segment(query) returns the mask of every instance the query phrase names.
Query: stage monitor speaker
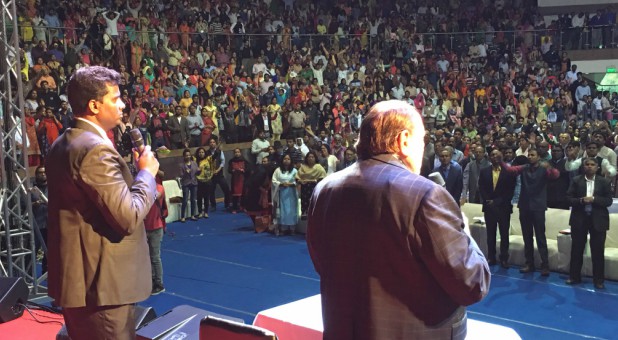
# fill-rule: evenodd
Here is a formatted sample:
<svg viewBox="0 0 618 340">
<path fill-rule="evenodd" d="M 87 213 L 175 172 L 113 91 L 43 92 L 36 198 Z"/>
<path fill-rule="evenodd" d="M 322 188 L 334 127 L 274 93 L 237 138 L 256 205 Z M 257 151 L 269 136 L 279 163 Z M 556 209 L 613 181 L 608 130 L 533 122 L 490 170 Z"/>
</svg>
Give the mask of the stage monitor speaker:
<svg viewBox="0 0 618 340">
<path fill-rule="evenodd" d="M 29 293 L 29 288 L 22 278 L 1 277 L 0 280 L 0 323 L 8 322 L 17 318 L 21 317 L 24 311 L 24 306 L 27 302 Z"/>
<path fill-rule="evenodd" d="M 151 307 L 144 307 L 137 305 L 135 307 L 135 318 L 136 330 L 145 325 L 156 318 L 156 314 L 155 310 Z M 69 336 L 68 337 L 68 332 L 64 324 L 56 336 L 56 340 L 71 340 Z"/>
<path fill-rule="evenodd" d="M 165 313 L 138 329 L 136 339 L 141 340 L 159 340 L 182 339 L 199 339 L 200 327 L 200 321 L 208 316 L 211 316 L 232 321 L 243 324 L 244 320 L 223 315 L 200 309 L 186 305 L 180 305 Z"/>
<path fill-rule="evenodd" d="M 136 330 L 139 329 L 151 321 L 157 318 L 157 316 L 155 310 L 151 307 L 145 307 L 137 305 L 135 308 L 135 318 Z"/>
</svg>

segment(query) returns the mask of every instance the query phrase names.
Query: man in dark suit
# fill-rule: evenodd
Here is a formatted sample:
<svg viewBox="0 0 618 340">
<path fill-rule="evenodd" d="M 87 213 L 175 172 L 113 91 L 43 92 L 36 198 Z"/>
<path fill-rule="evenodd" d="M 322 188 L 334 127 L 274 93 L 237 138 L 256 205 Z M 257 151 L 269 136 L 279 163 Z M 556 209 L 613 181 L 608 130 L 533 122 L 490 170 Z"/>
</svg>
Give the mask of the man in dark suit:
<svg viewBox="0 0 618 340">
<path fill-rule="evenodd" d="M 167 121 L 167 126 L 170 131 L 170 137 L 171 147 L 174 149 L 183 149 L 189 146 L 190 131 L 188 119 L 182 115 L 182 111 L 180 106 L 176 106 L 175 113 L 173 117 L 169 117 Z"/>
<path fill-rule="evenodd" d="M 572 241 L 570 265 L 570 275 L 566 283 L 571 284 L 581 283 L 581 270 L 583 262 L 583 255 L 588 233 L 590 234 L 590 246 L 593 268 L 593 281 L 596 289 L 604 289 L 604 249 L 606 237 L 606 233 L 609 228 L 609 215 L 608 208 L 612 203 L 611 183 L 608 179 L 596 174 L 599 166 L 597 158 L 589 157 L 584 159 L 584 174 L 574 177 L 568 190 L 567 196 L 572 208 L 569 223 L 571 227 L 571 235 Z"/>
<path fill-rule="evenodd" d="M 135 339 L 134 303 L 147 299 L 151 293 L 151 268 L 144 224 L 144 219 L 156 197 L 155 176 L 160 166 L 148 146 L 140 153 L 134 152 L 138 174 L 134 179 L 127 165 L 105 134 L 120 123 L 125 105 L 121 100 L 119 88 L 120 76 L 117 72 L 103 67 L 95 66 L 78 69 L 67 84 L 69 101 L 76 117 L 76 125 L 58 138 L 51 148 L 46 164 L 49 198 L 48 222 L 49 296 L 55 299 L 55 303 L 63 308 L 63 313 L 69 335 L 73 340 L 118 339 Z"/>
<path fill-rule="evenodd" d="M 511 202 L 513 197 L 517 176 L 511 174 L 503 170 L 502 162 L 503 160 L 502 153 L 496 149 L 491 152 L 490 156 L 491 166 L 480 169 L 478 184 L 486 226 L 488 251 L 488 261 L 490 265 L 496 265 L 496 240 L 497 228 L 500 232 L 500 263 L 503 268 L 508 268 L 509 248 L 509 235 L 510 219 L 512 212 L 512 206 Z"/>
<path fill-rule="evenodd" d="M 451 195 L 458 205 L 460 204 L 460 199 L 463 188 L 463 172 L 461 166 L 457 163 L 452 161 L 452 149 L 449 145 L 439 152 L 439 160 L 441 165 L 433 169 L 432 173 L 438 172 L 444 180 L 446 189 Z"/>
<path fill-rule="evenodd" d="M 540 161 L 540 157 L 536 149 L 530 149 L 528 152 L 528 164 L 517 166 L 503 167 L 503 169 L 515 175 L 521 175 L 521 189 L 518 204 L 520 221 L 524 243 L 524 249 L 526 261 L 526 265 L 520 269 L 520 273 L 531 273 L 535 271 L 534 250 L 534 238 L 536 237 L 537 246 L 541 260 L 541 276 L 549 276 L 549 260 L 546 236 L 545 215 L 547 208 L 547 181 L 554 180 L 559 177 L 559 173 L 557 169 L 553 168 L 549 162 L 545 161 Z"/>
<path fill-rule="evenodd" d="M 424 129 L 420 116 L 414 107 L 402 101 L 390 100 L 374 105 L 362 122 L 357 147 L 358 161 L 347 168 L 326 177 L 315 188 L 308 211 L 308 248 L 315 267 L 321 278 L 321 293 L 325 340 L 380 339 L 464 339 L 466 334 L 466 306 L 481 300 L 487 294 L 490 278 L 489 266 L 477 246 L 463 228 L 462 214 L 455 201 L 445 189 L 418 175 L 422 162 L 422 144 Z M 347 202 L 343 206 L 332 202 Z"/>
</svg>

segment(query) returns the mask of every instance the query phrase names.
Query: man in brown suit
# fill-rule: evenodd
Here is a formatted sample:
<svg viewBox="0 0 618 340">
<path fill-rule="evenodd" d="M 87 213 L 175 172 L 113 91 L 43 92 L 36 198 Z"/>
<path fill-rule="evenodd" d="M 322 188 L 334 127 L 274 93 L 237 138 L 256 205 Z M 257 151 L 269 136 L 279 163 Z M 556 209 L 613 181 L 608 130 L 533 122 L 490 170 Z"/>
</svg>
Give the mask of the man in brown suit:
<svg viewBox="0 0 618 340">
<path fill-rule="evenodd" d="M 48 249 L 49 253 L 49 296 L 55 299 L 55 303 L 62 307 L 69 336 L 74 340 L 87 339 L 135 339 L 134 303 L 145 299 L 151 294 L 151 271 L 149 253 L 143 221 L 156 197 L 155 178 L 159 165 L 149 147 L 134 155 L 139 172 L 134 180 L 127 165 L 105 134 L 120 123 L 125 105 L 121 100 L 118 85 L 121 76 L 113 70 L 97 66 L 78 69 L 68 82 L 68 98 L 76 118 L 75 128 L 68 129 L 52 146 L 46 163 L 49 185 Z"/>
</svg>

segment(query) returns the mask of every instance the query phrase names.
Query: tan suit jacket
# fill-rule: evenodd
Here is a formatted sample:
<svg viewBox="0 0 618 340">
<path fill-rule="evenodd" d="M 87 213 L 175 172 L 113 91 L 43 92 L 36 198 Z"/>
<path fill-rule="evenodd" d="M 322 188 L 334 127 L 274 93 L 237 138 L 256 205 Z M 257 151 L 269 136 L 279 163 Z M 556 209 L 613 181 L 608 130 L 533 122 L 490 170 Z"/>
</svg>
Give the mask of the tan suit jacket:
<svg viewBox="0 0 618 340">
<path fill-rule="evenodd" d="M 128 166 L 106 137 L 101 136 L 97 130 L 88 123 L 78 120 L 75 128 L 69 129 L 55 141 L 47 157 L 46 168 L 49 185 L 49 218 L 48 222 L 49 294 L 61 307 L 106 306 L 134 303 L 146 299 L 151 293 L 151 267 L 143 220 L 155 200 L 156 190 L 155 178 L 146 171 L 140 171 L 134 180 Z"/>
</svg>

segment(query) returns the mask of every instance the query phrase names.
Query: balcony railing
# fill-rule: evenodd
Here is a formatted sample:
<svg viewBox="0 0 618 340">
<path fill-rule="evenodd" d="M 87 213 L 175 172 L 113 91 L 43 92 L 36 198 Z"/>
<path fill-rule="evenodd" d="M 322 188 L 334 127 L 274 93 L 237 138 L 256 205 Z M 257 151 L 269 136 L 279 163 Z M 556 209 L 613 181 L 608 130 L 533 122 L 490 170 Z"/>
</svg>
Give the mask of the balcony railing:
<svg viewBox="0 0 618 340">
<path fill-rule="evenodd" d="M 234 47 L 248 40 L 251 46 L 260 41 L 270 40 L 274 44 L 288 41 L 300 48 L 305 47 L 318 48 L 321 42 L 328 47 L 355 44 L 363 47 L 368 46 L 372 49 L 376 48 L 382 51 L 385 57 L 405 57 L 405 47 L 415 43 L 423 45 L 424 49 L 440 50 L 444 47 L 459 54 L 467 53 L 469 47 L 473 44 L 486 43 L 491 49 L 500 46 L 514 50 L 521 46 L 529 47 L 534 46 L 540 47 L 544 43 L 549 40 L 557 50 L 579 50 L 618 47 L 618 25 L 562 29 L 523 29 L 508 31 L 444 32 L 433 32 L 412 34 L 414 38 L 406 40 L 392 39 L 384 34 L 373 35 L 365 34 L 322 35 L 316 34 L 243 34 L 223 33 L 219 34 L 207 33 L 162 32 L 153 30 L 139 30 L 119 31 L 120 35 L 127 33 L 131 41 L 136 40 L 153 48 L 157 47 L 152 45 L 176 35 L 175 39 L 182 44 L 187 41 L 190 45 L 195 43 L 216 48 L 218 44 L 228 44 Z M 74 28 L 58 27 L 37 28 L 29 26 L 20 26 L 20 37 L 25 37 L 25 29 L 33 29 L 33 40 L 37 37 L 37 30 L 43 30 L 48 43 L 54 37 L 64 38 L 73 36 L 74 43 L 78 43 L 78 39 L 81 33 Z"/>
</svg>

